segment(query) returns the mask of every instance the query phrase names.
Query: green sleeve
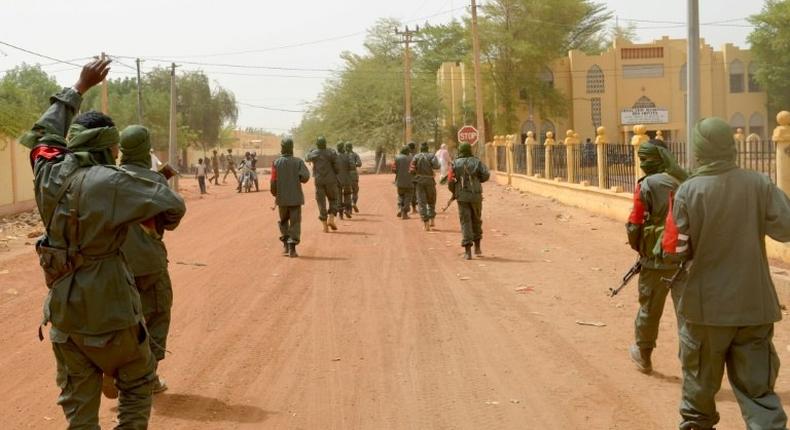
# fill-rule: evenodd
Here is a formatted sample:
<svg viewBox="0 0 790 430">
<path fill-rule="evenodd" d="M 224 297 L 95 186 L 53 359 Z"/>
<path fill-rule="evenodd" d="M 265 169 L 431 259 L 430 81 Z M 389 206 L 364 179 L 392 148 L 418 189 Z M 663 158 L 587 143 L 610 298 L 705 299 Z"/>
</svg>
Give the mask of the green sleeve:
<svg viewBox="0 0 790 430">
<path fill-rule="evenodd" d="M 674 251 L 670 256 L 669 261 L 687 261 L 693 258 L 693 254 L 692 249 L 693 245 L 690 238 L 690 231 L 688 209 L 685 193 L 679 191 L 674 200 L 672 211 L 672 221 L 677 234 L 673 235 L 665 229 L 665 235 L 671 235 L 673 239 L 676 238 L 676 245 Z"/>
<path fill-rule="evenodd" d="M 479 161 L 478 168 L 478 176 L 481 183 L 488 181 L 490 178 L 490 172 L 486 165 L 481 161 Z"/>
<path fill-rule="evenodd" d="M 310 177 L 310 173 L 306 165 L 303 161 L 300 161 L 299 174 L 299 178 L 301 182 L 302 183 L 306 183 L 308 182 Z"/>
<path fill-rule="evenodd" d="M 158 225 L 162 225 L 167 230 L 172 230 L 176 228 L 186 211 L 184 200 L 168 187 L 159 183 L 141 178 L 137 178 L 123 172 L 115 172 L 109 182 L 109 186 L 113 186 L 114 196 L 112 207 L 107 211 L 112 213 L 112 227 L 118 227 L 122 225 L 136 224 L 156 216 Z"/>
<path fill-rule="evenodd" d="M 785 193 L 773 184 L 768 184 L 769 188 L 766 212 L 766 234 L 773 239 L 780 242 L 790 242 L 790 200 Z"/>
<path fill-rule="evenodd" d="M 74 116 L 79 109 L 82 101 L 82 98 L 77 91 L 71 88 L 65 88 L 50 98 L 50 106 L 38 120 L 34 125 L 31 130 L 24 134 L 20 140 L 21 145 L 31 149 L 39 143 L 57 143 L 62 145 L 66 145 L 65 138 Z"/>
</svg>

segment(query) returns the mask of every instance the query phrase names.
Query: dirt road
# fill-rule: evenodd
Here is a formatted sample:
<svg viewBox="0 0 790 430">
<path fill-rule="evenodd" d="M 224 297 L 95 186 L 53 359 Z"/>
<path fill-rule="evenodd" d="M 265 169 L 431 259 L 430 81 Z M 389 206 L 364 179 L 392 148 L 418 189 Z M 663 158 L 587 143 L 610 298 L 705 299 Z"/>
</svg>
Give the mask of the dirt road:
<svg viewBox="0 0 790 430">
<path fill-rule="evenodd" d="M 632 340 L 636 300 L 634 284 L 614 301 L 605 294 L 633 261 L 620 224 L 544 199 L 488 184 L 484 212 L 484 258 L 462 262 L 458 221 L 454 207 L 437 218 L 437 232 L 423 232 L 419 220 L 396 220 L 392 176 L 363 176 L 359 216 L 341 222 L 337 233 L 321 234 L 309 183 L 300 259 L 283 258 L 269 192 L 239 195 L 230 186 L 210 187 L 208 198 L 196 199 L 194 181 L 183 180 L 190 209 L 180 229 L 167 236 L 175 294 L 170 354 L 160 368 L 171 389 L 155 398 L 151 429 L 676 429 L 680 388 L 676 328 L 668 305 L 660 334 L 652 377 L 637 373 L 627 358 L 627 347 Z M 31 248 L 0 254 L 0 352 L 1 428 L 63 429 L 65 421 L 55 402 L 54 361 L 48 342 L 39 343 L 35 335 L 45 289 Z M 744 428 L 731 390 L 726 381 L 719 398 L 723 430 Z M 776 325 L 776 347 L 787 364 L 790 338 L 786 321 Z M 111 427 L 116 401 L 103 401 L 101 425 Z M 787 399 L 790 379 L 782 369 L 777 389 Z M 602 322 L 604 327 L 577 325 L 577 321 Z M 440 205 L 448 198 L 446 190 L 440 190 Z"/>
</svg>

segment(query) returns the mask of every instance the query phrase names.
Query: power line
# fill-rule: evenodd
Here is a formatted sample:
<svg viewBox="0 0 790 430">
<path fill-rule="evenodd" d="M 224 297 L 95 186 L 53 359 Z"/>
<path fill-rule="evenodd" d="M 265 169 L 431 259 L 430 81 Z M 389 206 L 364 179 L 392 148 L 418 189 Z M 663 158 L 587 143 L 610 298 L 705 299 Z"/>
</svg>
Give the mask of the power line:
<svg viewBox="0 0 790 430">
<path fill-rule="evenodd" d="M 266 110 L 271 111 L 283 112 L 290 113 L 303 113 L 308 112 L 305 110 L 294 110 L 281 108 L 271 107 L 260 105 L 258 105 L 242 102 L 237 101 L 237 104 L 253 108 Z"/>
<path fill-rule="evenodd" d="M 50 60 L 59 63 L 66 64 L 78 67 L 82 67 L 83 66 L 69 61 L 63 60 L 43 54 L 32 51 L 12 44 L 6 42 L 0 41 L 0 44 L 29 54 Z"/>
</svg>

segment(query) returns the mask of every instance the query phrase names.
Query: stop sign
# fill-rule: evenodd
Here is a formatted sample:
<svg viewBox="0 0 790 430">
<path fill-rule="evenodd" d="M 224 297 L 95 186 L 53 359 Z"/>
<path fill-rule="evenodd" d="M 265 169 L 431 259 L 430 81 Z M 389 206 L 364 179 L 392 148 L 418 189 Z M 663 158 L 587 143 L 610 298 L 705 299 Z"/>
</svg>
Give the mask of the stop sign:
<svg viewBox="0 0 790 430">
<path fill-rule="evenodd" d="M 470 125 L 467 125 L 458 130 L 457 137 L 459 143 L 468 143 L 473 146 L 478 140 L 478 132 L 476 128 Z"/>
</svg>

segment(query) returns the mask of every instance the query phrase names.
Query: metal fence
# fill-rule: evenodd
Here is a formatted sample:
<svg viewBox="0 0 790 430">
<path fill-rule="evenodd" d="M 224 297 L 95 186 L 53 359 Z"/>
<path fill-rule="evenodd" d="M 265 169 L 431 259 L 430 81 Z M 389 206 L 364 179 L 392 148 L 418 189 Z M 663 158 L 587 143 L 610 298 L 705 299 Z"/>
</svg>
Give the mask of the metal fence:
<svg viewBox="0 0 790 430">
<path fill-rule="evenodd" d="M 687 156 L 687 146 L 685 142 L 665 142 L 671 153 L 674 155 L 679 166 L 687 170 L 689 166 Z"/>
<path fill-rule="evenodd" d="M 531 153 L 531 160 L 532 164 L 533 174 L 539 174 L 545 178 L 545 147 L 542 145 L 530 145 L 528 149 Z"/>
<path fill-rule="evenodd" d="M 519 174 L 527 174 L 527 161 L 526 157 L 527 153 L 527 148 L 525 144 L 518 143 L 513 146 L 514 164 L 514 173 Z"/>
<path fill-rule="evenodd" d="M 567 154 L 566 145 L 562 144 L 555 144 L 552 149 L 551 159 L 552 157 L 552 176 L 554 177 L 549 179 L 559 178 L 564 181 L 567 181 L 568 173 L 567 165 Z"/>
<path fill-rule="evenodd" d="M 633 147 L 628 144 L 611 144 L 606 146 L 606 157 L 607 181 L 606 187 L 610 188 L 617 185 L 627 192 L 632 192 L 635 188 L 635 163 L 633 157 Z"/>
<path fill-rule="evenodd" d="M 756 171 L 769 177 L 775 185 L 777 181 L 777 172 L 776 149 L 775 142 L 771 141 L 762 141 L 760 142 L 737 142 L 738 149 L 737 164 L 742 168 Z"/>
<path fill-rule="evenodd" d="M 575 176 L 576 177 L 572 178 L 574 183 L 580 183 L 583 181 L 587 181 L 590 185 L 597 186 L 599 181 L 598 178 L 597 153 L 596 146 L 583 144 L 573 146 L 573 156 Z"/>
<path fill-rule="evenodd" d="M 503 172 L 507 171 L 507 146 L 496 146 L 496 170 Z"/>
</svg>

